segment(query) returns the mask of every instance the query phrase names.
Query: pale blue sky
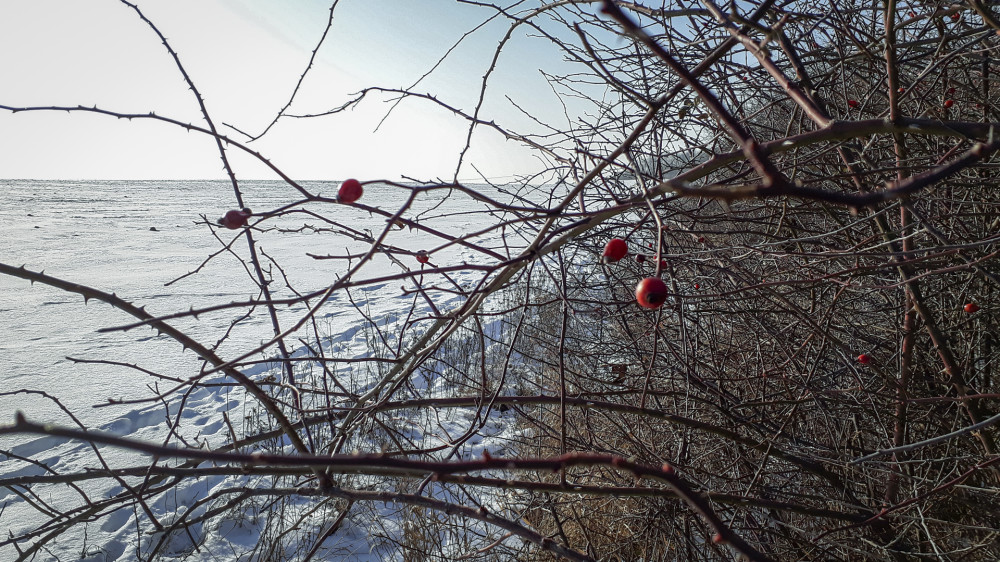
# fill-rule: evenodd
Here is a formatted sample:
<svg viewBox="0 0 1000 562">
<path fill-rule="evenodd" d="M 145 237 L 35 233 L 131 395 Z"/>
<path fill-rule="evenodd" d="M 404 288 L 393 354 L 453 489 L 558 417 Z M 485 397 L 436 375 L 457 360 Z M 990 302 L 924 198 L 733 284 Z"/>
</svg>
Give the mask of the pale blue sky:
<svg viewBox="0 0 1000 562">
<path fill-rule="evenodd" d="M 203 125 L 193 98 L 165 49 L 131 9 L 116 0 L 0 0 L 0 105 L 86 105 L 123 112 L 151 112 Z M 326 0 L 139 0 L 140 7 L 168 38 L 205 98 L 209 110 L 223 134 L 242 138 L 221 124 L 226 122 L 248 132 L 259 132 L 284 105 L 328 19 L 329 4 Z M 0 178 L 224 178 L 213 140 L 156 122 L 120 122 L 110 117 L 80 114 L 0 112 Z M 283 120 L 263 139 L 251 145 L 296 179 L 452 177 L 465 135 L 465 123 L 442 110 L 414 100 L 403 103 L 375 134 L 374 128 L 390 106 L 375 97 L 354 110 L 334 117 Z M 465 32 L 490 16 L 492 11 L 443 0 L 340 0 L 331 34 L 291 113 L 313 113 L 339 106 L 363 86 L 403 87 L 415 82 Z M 519 33 L 500 61 L 483 117 L 518 126 L 527 124 L 505 99 L 505 94 L 559 126 L 566 126 L 564 111 L 537 69 L 566 70 L 560 54 L 546 41 Z M 481 79 L 509 22 L 500 18 L 472 36 L 417 91 L 435 93 L 443 101 L 472 112 Z M 498 178 L 537 169 L 537 159 L 516 144 L 482 128 L 469 161 L 489 177 Z M 272 178 L 260 165 L 231 151 L 238 177 Z M 474 168 L 465 165 L 461 178 L 476 179 Z"/>
</svg>

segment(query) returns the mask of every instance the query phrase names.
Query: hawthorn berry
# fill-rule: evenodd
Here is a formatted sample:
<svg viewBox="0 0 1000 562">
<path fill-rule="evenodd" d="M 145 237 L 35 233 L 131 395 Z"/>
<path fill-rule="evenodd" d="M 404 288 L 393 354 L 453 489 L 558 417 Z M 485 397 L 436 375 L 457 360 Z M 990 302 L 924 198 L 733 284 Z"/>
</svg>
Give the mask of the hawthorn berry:
<svg viewBox="0 0 1000 562">
<path fill-rule="evenodd" d="M 946 108 L 950 108 L 954 105 L 954 101 L 952 99 L 948 99 L 944 101 L 943 106 Z"/>
<path fill-rule="evenodd" d="M 647 277 L 638 283 L 635 290 L 636 299 L 639 305 L 645 308 L 652 309 L 657 309 L 664 303 L 668 295 L 667 287 L 661 279 L 656 277 Z"/>
<path fill-rule="evenodd" d="M 871 358 L 869 355 L 865 354 L 861 354 L 857 357 L 857 361 L 862 364 L 865 365 L 869 364 L 871 362 Z"/>
<path fill-rule="evenodd" d="M 966 313 L 973 314 L 982 308 L 974 302 L 970 302 L 964 305 L 964 310 Z"/>
<path fill-rule="evenodd" d="M 233 210 L 227 211 L 223 217 L 218 220 L 218 223 L 228 229 L 235 230 L 240 228 L 246 226 L 248 218 L 252 215 L 249 208 L 245 208 L 240 210 Z"/>
<path fill-rule="evenodd" d="M 341 185 L 338 192 L 338 201 L 345 203 L 352 203 L 358 200 L 363 195 L 363 188 L 361 183 L 357 180 L 352 178 L 344 181 Z"/>
<path fill-rule="evenodd" d="M 859 107 L 860 103 L 856 100 L 850 99 L 847 102 L 848 106 L 853 109 Z"/>
<path fill-rule="evenodd" d="M 606 245 L 602 254 L 602 259 L 605 263 L 618 261 L 619 260 L 627 255 L 628 249 L 627 243 L 623 240 L 619 238 L 612 238 Z"/>
<path fill-rule="evenodd" d="M 642 263 L 646 260 L 646 256 L 643 254 L 636 254 L 635 259 L 638 263 Z"/>
<path fill-rule="evenodd" d="M 416 254 L 415 258 L 418 263 L 423 264 L 427 264 L 429 261 L 429 256 L 427 252 L 422 250 Z"/>
</svg>

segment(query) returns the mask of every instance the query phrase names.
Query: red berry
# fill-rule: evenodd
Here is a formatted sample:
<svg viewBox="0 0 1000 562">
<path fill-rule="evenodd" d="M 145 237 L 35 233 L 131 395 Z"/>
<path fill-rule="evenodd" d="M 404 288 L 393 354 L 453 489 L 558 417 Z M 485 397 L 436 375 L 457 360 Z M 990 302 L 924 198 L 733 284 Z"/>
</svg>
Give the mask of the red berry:
<svg viewBox="0 0 1000 562">
<path fill-rule="evenodd" d="M 635 290 L 636 299 L 639 305 L 646 308 L 653 309 L 659 308 L 665 301 L 668 295 L 667 287 L 663 281 L 656 277 L 648 277 L 639 282 Z"/>
<path fill-rule="evenodd" d="M 856 108 L 860 105 L 858 101 L 851 99 L 847 101 L 848 106 L 851 108 Z"/>
<path fill-rule="evenodd" d="M 227 211 L 223 217 L 219 219 L 218 223 L 228 229 L 235 230 L 245 226 L 250 215 L 249 209 L 244 209 L 242 210 L 233 210 Z"/>
<path fill-rule="evenodd" d="M 340 202 L 347 203 L 352 203 L 358 200 L 363 195 L 363 188 L 361 183 L 355 179 L 348 179 L 343 182 L 338 191 L 338 198 Z"/>
<path fill-rule="evenodd" d="M 951 19 L 954 21 L 958 21 L 960 18 L 960 14 L 957 12 L 956 12 L 951 15 Z"/>
<path fill-rule="evenodd" d="M 704 236 L 701 236 L 697 238 L 698 243 L 704 243 L 706 240 Z"/>
<path fill-rule="evenodd" d="M 956 92 L 956 88 L 954 87 L 949 87 L 946 93 L 950 95 L 955 93 Z"/>
<path fill-rule="evenodd" d="M 716 533 L 712 538 L 712 542 L 716 544 L 721 544 L 724 540 L 724 539 L 721 533 Z"/>
<path fill-rule="evenodd" d="M 646 256 L 643 254 L 638 254 L 634 257 L 638 263 L 642 263 L 646 260 Z"/>
<path fill-rule="evenodd" d="M 614 262 L 619 260 L 627 255 L 628 249 L 627 243 L 623 240 L 618 238 L 613 238 L 605 246 L 602 256 L 604 262 Z"/>
<path fill-rule="evenodd" d="M 911 11 L 910 13 L 909 11 L 909 17 L 913 18 L 916 17 L 916 13 Z"/>
<path fill-rule="evenodd" d="M 964 305 L 964 311 L 970 314 L 977 312 L 981 309 L 975 302 L 971 302 Z"/>
<path fill-rule="evenodd" d="M 901 94 L 905 93 L 906 89 L 905 87 L 901 87 L 898 89 L 898 93 Z"/>
<path fill-rule="evenodd" d="M 694 289 L 700 289 L 700 285 L 697 283 L 694 284 Z"/>
<path fill-rule="evenodd" d="M 429 262 L 429 256 L 426 251 L 422 250 L 415 255 L 417 263 L 425 264 Z"/>
<path fill-rule="evenodd" d="M 865 365 L 870 363 L 872 358 L 868 355 L 866 354 L 862 354 L 857 357 L 857 361 L 860 363 Z"/>
<path fill-rule="evenodd" d="M 946 101 L 945 99 L 943 106 L 946 108 L 950 108 L 954 105 L 954 101 L 951 99 L 947 99 Z"/>
</svg>

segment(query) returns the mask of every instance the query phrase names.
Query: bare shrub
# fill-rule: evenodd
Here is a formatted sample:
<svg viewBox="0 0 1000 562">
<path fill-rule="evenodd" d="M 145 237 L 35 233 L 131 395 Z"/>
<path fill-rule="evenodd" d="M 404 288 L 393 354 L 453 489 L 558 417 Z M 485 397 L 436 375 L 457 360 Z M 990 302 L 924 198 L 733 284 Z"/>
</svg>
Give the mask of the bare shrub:
<svg viewBox="0 0 1000 562">
<path fill-rule="evenodd" d="M 535 118 L 517 130 L 473 107 L 454 107 L 418 89 L 370 87 L 328 112 L 341 113 L 386 93 L 447 109 L 468 124 L 471 139 L 497 133 L 536 152 L 545 172 L 504 184 L 370 181 L 364 187 L 398 197 L 392 206 L 337 201 L 328 185 L 301 185 L 272 166 L 286 188 L 279 204 L 254 210 L 250 223 L 207 260 L 236 254 L 260 292 L 256 299 L 155 316 L 126 298 L 27 268 L 0 264 L 0 272 L 110 305 L 136 319 L 119 330 L 154 328 L 198 354 L 205 368 L 159 378 L 148 400 L 163 405 L 168 420 L 151 439 L 137 439 L 87 426 L 47 425 L 21 414 L 0 434 L 86 442 L 84 469 L 49 465 L 28 440 L 4 452 L 14 475 L 0 479 L 17 509 L 32 511 L 41 523 L 14 531 L 0 543 L 24 560 L 57 546 L 62 533 L 128 513 L 141 557 L 198 556 L 208 529 L 245 530 L 237 556 L 253 560 L 345 558 L 359 537 L 387 559 L 717 560 L 996 559 L 998 552 L 996 413 L 997 171 L 995 60 L 1000 25 L 989 4 L 873 4 L 850 1 L 829 3 L 550 2 L 534 6 L 470 2 L 514 31 L 529 30 L 574 64 L 573 71 L 546 75 L 571 119 L 558 125 Z M 273 331 L 271 341 L 224 356 L 171 323 L 219 310 L 237 314 L 233 328 L 261 315 Z M 68 112 L 160 121 L 214 139 L 232 178 L 236 208 L 250 182 L 238 182 L 225 155 L 241 151 L 259 158 L 238 133 L 219 130 L 203 106 L 203 124 L 104 108 L 0 105 L 11 113 Z M 190 400 L 226 388 L 248 412 L 235 423 L 223 413 L 229 440 L 203 444 L 181 422 Z M 260 236 L 306 236 L 314 259 L 336 265 L 324 286 L 302 287 L 280 256 L 257 251 Z M 339 324 L 321 315 L 335 297 L 352 312 L 364 349 L 349 349 Z M 633 288 L 650 275 L 664 279 L 671 294 L 655 311 L 638 308 Z M 363 292 L 401 284 L 406 297 L 390 315 L 374 315 Z M 601 249 L 611 237 L 627 240 L 631 255 L 616 263 L 600 263 Z M 430 262 L 393 234 L 401 227 L 433 241 Z M 104 459 L 109 445 L 145 454 L 138 463 Z M 385 259 L 393 273 L 371 278 L 365 267 Z M 328 253 L 330 238 L 354 250 Z M 437 258 L 456 248 L 465 254 L 446 263 Z M 371 219 L 349 218 L 345 209 L 368 213 Z M 471 216 L 458 232 L 447 221 Z M 175 56 L 184 81 L 199 92 Z M 481 90 L 492 95 L 488 71 Z"/>
</svg>

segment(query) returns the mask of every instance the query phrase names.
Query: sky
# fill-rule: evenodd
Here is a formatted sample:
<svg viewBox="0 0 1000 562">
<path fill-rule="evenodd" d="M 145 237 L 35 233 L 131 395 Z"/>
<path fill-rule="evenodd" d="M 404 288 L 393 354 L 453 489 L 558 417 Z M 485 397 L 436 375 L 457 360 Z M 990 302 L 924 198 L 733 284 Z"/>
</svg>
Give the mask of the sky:
<svg viewBox="0 0 1000 562">
<path fill-rule="evenodd" d="M 119 0 L 0 0 L 0 106 L 87 106 L 125 113 L 154 113 L 204 126 L 196 100 L 157 35 Z M 331 0 L 138 0 L 140 9 L 164 34 L 204 98 L 208 110 L 221 133 L 243 142 L 241 131 L 255 134 L 264 130 L 290 96 L 329 18 Z M 467 123 L 430 103 L 407 99 L 380 124 L 392 105 L 382 95 L 341 114 L 310 119 L 282 119 L 263 138 L 248 144 L 296 180 L 383 179 L 452 179 L 467 132 Z M 212 138 L 159 122 L 80 113 L 0 111 L 0 178 L 65 179 L 213 179 L 226 177 Z M 335 7 L 333 26 L 289 113 L 314 114 L 340 106 L 367 85 L 397 88 L 413 85 L 462 35 L 493 15 L 494 11 L 447 0 L 340 0 Z M 519 31 L 500 58 L 482 116 L 516 128 L 531 125 L 505 98 L 508 96 L 556 126 L 566 126 L 567 115 L 538 68 L 564 72 L 567 64 L 548 42 Z M 472 113 L 483 76 L 510 21 L 498 19 L 472 34 L 416 89 Z M 482 176 L 500 180 L 539 169 L 539 159 L 516 143 L 482 128 L 458 177 L 469 182 Z M 237 178 L 268 179 L 276 177 L 256 160 L 229 150 Z"/>
</svg>

